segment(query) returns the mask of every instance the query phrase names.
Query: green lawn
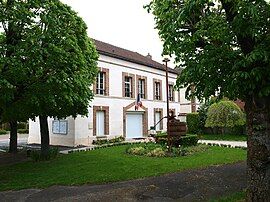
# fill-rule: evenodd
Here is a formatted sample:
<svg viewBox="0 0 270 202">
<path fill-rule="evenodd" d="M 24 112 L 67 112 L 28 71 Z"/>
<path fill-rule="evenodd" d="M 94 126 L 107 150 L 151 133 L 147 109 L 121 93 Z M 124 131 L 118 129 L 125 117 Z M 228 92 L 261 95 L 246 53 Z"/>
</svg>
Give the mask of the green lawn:
<svg viewBox="0 0 270 202">
<path fill-rule="evenodd" d="M 247 136 L 245 135 L 239 135 L 223 134 L 203 134 L 205 135 L 200 135 L 199 138 L 203 140 L 219 140 L 236 141 L 245 141 L 247 140 Z"/>
<path fill-rule="evenodd" d="M 239 192 L 232 194 L 232 195 L 220 198 L 218 199 L 208 201 L 210 202 L 243 202 L 245 201 L 245 197 L 246 193 L 243 191 L 244 192 Z"/>
<path fill-rule="evenodd" d="M 246 151 L 241 149 L 237 149 L 217 147 L 210 147 L 207 151 L 190 156 L 170 158 L 158 158 L 137 156 L 133 156 L 125 154 L 125 150 L 127 146 L 120 146 L 116 147 L 107 148 L 86 152 L 75 153 L 67 155 L 61 155 L 56 159 L 49 162 L 40 162 L 36 163 L 32 162 L 27 162 L 9 166 L 0 166 L 0 190 L 15 190 L 27 188 L 44 188 L 53 185 L 76 185 L 88 183 L 90 184 L 99 183 L 104 183 L 159 175 L 172 172 L 195 168 L 202 168 L 211 165 L 231 163 L 244 160 L 246 159 Z"/>
</svg>

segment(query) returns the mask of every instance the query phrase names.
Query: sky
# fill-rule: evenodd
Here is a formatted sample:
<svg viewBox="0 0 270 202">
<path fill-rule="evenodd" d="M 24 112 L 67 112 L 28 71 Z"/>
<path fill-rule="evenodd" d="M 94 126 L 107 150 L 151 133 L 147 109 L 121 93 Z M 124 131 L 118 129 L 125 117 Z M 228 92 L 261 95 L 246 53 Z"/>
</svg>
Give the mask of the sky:
<svg viewBox="0 0 270 202">
<path fill-rule="evenodd" d="M 92 38 L 99 40 L 133 51 L 137 52 L 143 55 L 151 54 L 153 59 L 161 63 L 163 59 L 161 55 L 162 51 L 162 43 L 158 35 L 158 30 L 154 29 L 155 24 L 153 15 L 148 13 L 142 6 L 149 4 L 150 0 L 61 0 L 62 2 L 71 6 L 86 23 L 88 27 L 88 35 Z"/>
</svg>

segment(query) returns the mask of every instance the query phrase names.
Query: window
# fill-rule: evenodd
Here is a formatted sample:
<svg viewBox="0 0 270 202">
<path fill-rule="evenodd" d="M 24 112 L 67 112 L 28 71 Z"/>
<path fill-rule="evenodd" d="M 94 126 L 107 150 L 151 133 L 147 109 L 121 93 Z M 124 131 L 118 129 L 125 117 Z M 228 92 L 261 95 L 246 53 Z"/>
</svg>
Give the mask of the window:
<svg viewBox="0 0 270 202">
<path fill-rule="evenodd" d="M 161 116 L 161 112 L 160 111 L 156 111 L 155 114 L 155 118 L 154 116 L 155 121 L 156 129 L 155 127 L 156 131 L 160 131 L 161 129 L 161 121 L 162 117 Z"/>
<path fill-rule="evenodd" d="M 96 84 L 96 94 L 101 95 L 105 95 L 105 72 L 99 72 L 97 77 Z"/>
<path fill-rule="evenodd" d="M 146 95 L 145 97 L 145 80 L 143 79 L 138 79 L 138 93 L 140 97 L 141 98 L 145 99 Z"/>
<path fill-rule="evenodd" d="M 58 120 L 56 119 L 52 121 L 52 130 L 53 134 L 56 134 L 67 135 L 68 131 L 68 122 L 65 120 Z"/>
<path fill-rule="evenodd" d="M 125 97 L 132 97 L 132 77 L 125 76 L 125 84 L 124 82 L 125 86 L 124 85 L 125 88 Z"/>
<path fill-rule="evenodd" d="M 174 94 L 173 85 L 169 85 L 169 99 L 170 101 L 174 101 Z"/>
<path fill-rule="evenodd" d="M 157 100 L 161 100 L 161 86 L 160 82 L 155 82 L 155 99 Z"/>
</svg>

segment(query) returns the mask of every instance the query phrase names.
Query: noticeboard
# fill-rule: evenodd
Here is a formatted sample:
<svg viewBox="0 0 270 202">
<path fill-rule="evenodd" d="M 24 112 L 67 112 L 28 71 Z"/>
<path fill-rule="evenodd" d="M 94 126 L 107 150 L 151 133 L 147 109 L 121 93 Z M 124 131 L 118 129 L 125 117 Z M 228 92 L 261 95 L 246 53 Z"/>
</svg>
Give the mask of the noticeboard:
<svg viewBox="0 0 270 202">
<path fill-rule="evenodd" d="M 68 131 L 68 122 L 65 120 L 53 120 L 52 125 L 52 130 L 53 134 L 57 134 L 66 135 Z"/>
</svg>

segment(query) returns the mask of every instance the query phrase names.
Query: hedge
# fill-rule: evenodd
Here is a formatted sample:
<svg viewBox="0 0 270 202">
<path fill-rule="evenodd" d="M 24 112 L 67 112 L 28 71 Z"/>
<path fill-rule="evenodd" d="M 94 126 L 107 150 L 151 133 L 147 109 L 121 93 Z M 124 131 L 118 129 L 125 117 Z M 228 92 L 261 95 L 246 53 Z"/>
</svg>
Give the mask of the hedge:
<svg viewBox="0 0 270 202">
<path fill-rule="evenodd" d="M 195 112 L 196 113 L 191 113 L 187 114 L 186 120 L 187 122 L 188 133 L 193 134 L 197 134 L 199 132 L 200 126 L 199 113 Z"/>
<path fill-rule="evenodd" d="M 4 135 L 8 133 L 6 130 L 4 130 L 0 129 L 0 135 Z"/>
<path fill-rule="evenodd" d="M 180 138 L 180 145 L 183 146 L 193 146 L 197 145 L 199 139 L 198 139 L 197 135 L 191 135 L 187 136 L 184 136 Z"/>
<path fill-rule="evenodd" d="M 29 130 L 27 129 L 19 129 L 16 131 L 20 134 L 28 134 L 29 132 Z"/>
<path fill-rule="evenodd" d="M 197 135 L 190 135 L 188 136 L 181 136 L 180 139 L 177 137 L 172 137 L 172 143 L 174 147 L 179 147 L 179 145 L 182 146 L 186 147 L 189 146 L 193 146 L 197 145 L 199 139 L 198 139 Z M 163 136 L 156 137 L 156 143 L 164 145 L 167 144 L 167 136 L 163 135 Z"/>
</svg>

